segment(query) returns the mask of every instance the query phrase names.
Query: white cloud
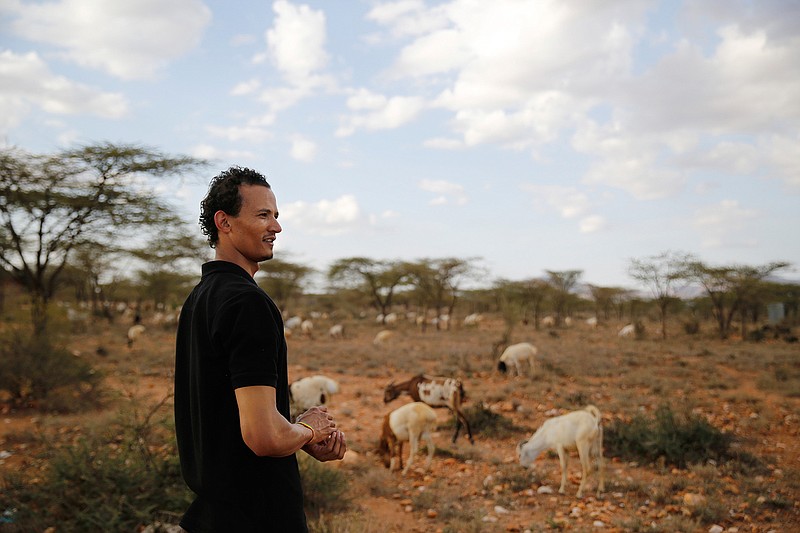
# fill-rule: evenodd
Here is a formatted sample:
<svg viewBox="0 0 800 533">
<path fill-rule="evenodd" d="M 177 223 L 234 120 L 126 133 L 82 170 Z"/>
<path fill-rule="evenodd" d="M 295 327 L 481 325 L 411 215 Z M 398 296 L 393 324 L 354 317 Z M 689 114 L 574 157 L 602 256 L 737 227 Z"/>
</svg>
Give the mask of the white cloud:
<svg viewBox="0 0 800 533">
<path fill-rule="evenodd" d="M 535 204 L 545 206 L 558 212 L 562 218 L 571 219 L 582 215 L 586 213 L 591 205 L 588 196 L 574 187 L 570 187 L 553 185 L 546 185 L 524 184 L 521 189 L 531 194 Z"/>
<path fill-rule="evenodd" d="M 135 2 L 117 2 L 102 0 L 62 0 L 53 2 L 20 4 L 16 11 L 17 17 L 11 25 L 17 35 L 32 41 L 49 44 L 64 50 L 63 57 L 83 67 L 101 70 L 126 80 L 151 78 L 173 60 L 187 53 L 199 44 L 204 30 L 211 20 L 211 10 L 200 0 L 174 0 L 167 2 L 159 0 L 139 0 Z"/>
<path fill-rule="evenodd" d="M 427 192 L 433 193 L 437 195 L 434 199 L 430 201 L 430 205 L 444 205 L 452 202 L 458 205 L 464 205 L 469 201 L 462 185 L 442 180 L 432 180 L 424 179 L 418 182 L 419 188 Z"/>
<path fill-rule="evenodd" d="M 355 196 L 347 194 L 333 200 L 322 200 L 313 203 L 302 201 L 294 202 L 280 206 L 281 222 L 287 226 L 291 226 L 293 230 L 321 236 L 329 236 L 340 235 L 353 232 L 368 223 L 369 217 L 365 218 L 361 211 Z"/>
<path fill-rule="evenodd" d="M 762 138 L 762 148 L 761 153 L 764 154 L 768 164 L 773 170 L 776 177 L 783 180 L 786 184 L 796 190 L 800 189 L 800 136 L 793 137 L 778 135 L 773 135 Z"/>
<path fill-rule="evenodd" d="M 239 150 L 223 150 L 208 144 L 200 144 L 191 148 L 190 153 L 197 158 L 211 160 L 236 161 L 244 159 L 252 159 L 257 156 L 252 152 Z"/>
<path fill-rule="evenodd" d="M 702 245 L 707 248 L 715 248 L 725 246 L 752 246 L 756 243 L 742 232 L 750 221 L 760 216 L 757 210 L 740 207 L 738 200 L 723 200 L 722 202 L 696 210 L 693 220 L 693 226 L 699 231 L 697 236 L 701 241 Z"/>
<path fill-rule="evenodd" d="M 6 132 L 16 127 L 34 107 L 46 112 L 63 115 L 89 114 L 106 118 L 119 118 L 125 116 L 129 110 L 127 100 L 121 94 L 103 92 L 54 74 L 36 53 L 32 52 L 22 55 L 7 50 L 0 52 L 0 120 L 0 128 Z"/>
<path fill-rule="evenodd" d="M 363 90 L 359 90 L 356 94 L 350 97 L 347 102 L 348 108 L 357 112 L 341 119 L 341 124 L 335 133 L 338 137 L 350 136 L 358 130 L 365 130 L 370 131 L 396 128 L 411 122 L 425 108 L 425 101 L 419 97 L 407 97 L 403 96 L 387 97 Z"/>
<path fill-rule="evenodd" d="M 253 126 L 231 126 L 227 127 L 207 126 L 206 131 L 214 137 L 223 138 L 231 142 L 247 141 L 248 142 L 256 143 L 272 139 L 272 133 L 259 127 Z"/>
<path fill-rule="evenodd" d="M 311 140 L 301 135 L 294 135 L 290 137 L 291 146 L 290 151 L 290 156 L 298 161 L 307 162 L 311 162 L 315 158 L 317 150 L 317 145 Z"/>
<path fill-rule="evenodd" d="M 580 233 L 593 233 L 599 231 L 603 229 L 607 226 L 605 218 L 601 216 L 597 215 L 592 215 L 581 219 L 579 226 Z"/>
<path fill-rule="evenodd" d="M 261 86 L 261 82 L 256 79 L 252 79 L 247 81 L 238 83 L 234 87 L 231 91 L 231 96 L 242 96 L 251 94 L 257 91 Z"/>
<path fill-rule="evenodd" d="M 276 15 L 274 26 L 267 31 L 266 37 L 270 56 L 275 65 L 292 85 L 304 86 L 311 75 L 325 66 L 329 55 L 325 52 L 326 30 L 325 13 L 320 10 L 315 11 L 306 5 L 296 6 L 284 0 L 279 0 L 273 3 L 273 9 Z"/>
</svg>

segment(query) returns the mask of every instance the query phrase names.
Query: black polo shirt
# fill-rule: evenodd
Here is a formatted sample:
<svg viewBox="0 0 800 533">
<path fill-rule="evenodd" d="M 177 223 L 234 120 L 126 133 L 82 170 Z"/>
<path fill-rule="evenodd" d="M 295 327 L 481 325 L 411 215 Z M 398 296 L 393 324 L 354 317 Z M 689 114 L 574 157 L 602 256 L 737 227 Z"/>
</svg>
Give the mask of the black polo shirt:
<svg viewBox="0 0 800 533">
<path fill-rule="evenodd" d="M 281 458 L 257 457 L 242 440 L 235 389 L 240 387 L 265 385 L 276 388 L 277 409 L 289 420 L 287 351 L 282 318 L 276 305 L 245 270 L 231 262 L 213 261 L 202 265 L 202 279 L 188 297 L 182 308 L 177 333 L 175 375 L 175 413 L 176 433 L 182 473 L 187 485 L 198 495 L 180 522 L 182 527 L 191 532 L 228 532 L 307 531 L 299 473 L 295 454 Z"/>
</svg>

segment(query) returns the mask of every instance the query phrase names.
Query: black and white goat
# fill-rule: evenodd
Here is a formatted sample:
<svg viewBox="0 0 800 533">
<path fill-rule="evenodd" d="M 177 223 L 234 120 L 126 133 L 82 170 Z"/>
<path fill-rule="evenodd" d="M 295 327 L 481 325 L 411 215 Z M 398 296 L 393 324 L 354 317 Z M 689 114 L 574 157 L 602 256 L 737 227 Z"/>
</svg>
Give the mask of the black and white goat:
<svg viewBox="0 0 800 533">
<path fill-rule="evenodd" d="M 392 382 L 384 388 L 384 403 L 388 403 L 403 394 L 407 394 L 415 401 L 421 401 L 432 407 L 447 407 L 454 415 L 456 429 L 451 441 L 456 442 L 463 423 L 466 429 L 469 441 L 474 445 L 474 441 L 469 423 L 462 410 L 462 403 L 466 397 L 462 381 L 456 378 L 436 377 L 419 374 L 408 380 L 396 384 Z"/>
</svg>

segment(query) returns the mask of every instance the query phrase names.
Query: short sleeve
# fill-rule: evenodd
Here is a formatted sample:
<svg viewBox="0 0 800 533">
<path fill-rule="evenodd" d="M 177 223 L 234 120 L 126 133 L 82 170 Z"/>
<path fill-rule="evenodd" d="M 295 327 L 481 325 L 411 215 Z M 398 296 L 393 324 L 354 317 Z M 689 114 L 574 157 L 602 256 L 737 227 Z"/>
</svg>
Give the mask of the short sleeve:
<svg viewBox="0 0 800 533">
<path fill-rule="evenodd" d="M 249 386 L 271 386 L 277 388 L 278 374 L 278 362 L 280 339 L 276 320 L 265 296 L 255 291 L 240 294 L 226 301 L 219 313 L 214 337 L 228 356 L 228 365 L 232 387 L 237 388 Z"/>
</svg>

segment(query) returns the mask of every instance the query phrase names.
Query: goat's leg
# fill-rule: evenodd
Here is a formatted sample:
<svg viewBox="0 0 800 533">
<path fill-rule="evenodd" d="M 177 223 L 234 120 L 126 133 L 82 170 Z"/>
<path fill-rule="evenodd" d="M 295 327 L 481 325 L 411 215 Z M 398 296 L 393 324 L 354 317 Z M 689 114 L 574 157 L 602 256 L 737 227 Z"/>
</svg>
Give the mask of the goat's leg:
<svg viewBox="0 0 800 533">
<path fill-rule="evenodd" d="M 410 447 L 409 457 L 406 465 L 403 471 L 403 476 L 407 473 L 413 463 L 414 458 L 418 451 L 419 434 L 409 431 L 409 435 Z"/>
<path fill-rule="evenodd" d="M 455 430 L 454 434 L 452 438 L 452 442 L 455 443 L 459 434 L 461 427 L 461 421 L 459 417 L 457 412 L 453 411 L 455 424 Z"/>
<path fill-rule="evenodd" d="M 591 468 L 590 456 L 591 448 L 591 442 L 580 440 L 577 443 L 578 454 L 581 465 L 581 469 L 582 475 L 577 494 L 578 498 L 582 497 L 584 488 Z"/>
<path fill-rule="evenodd" d="M 561 483 L 559 491 L 560 494 L 564 494 L 567 480 L 567 458 L 565 450 L 563 445 L 559 444 L 557 448 L 558 455 L 561 468 Z"/>
<path fill-rule="evenodd" d="M 467 432 L 468 437 L 471 444 L 474 444 L 474 440 L 469 423 L 466 417 L 462 411 L 458 410 L 457 413 L 460 419 L 462 420 Z"/>
<path fill-rule="evenodd" d="M 433 456 L 435 451 L 435 446 L 430 432 L 426 431 L 423 435 L 428 453 L 425 466 L 426 470 L 429 470 L 431 465 Z"/>
<path fill-rule="evenodd" d="M 601 492 L 605 491 L 605 469 L 603 453 L 603 430 L 601 425 L 598 432 L 597 441 L 597 452 L 598 470 L 599 482 L 597 492 L 597 496 L 599 497 Z"/>
</svg>

